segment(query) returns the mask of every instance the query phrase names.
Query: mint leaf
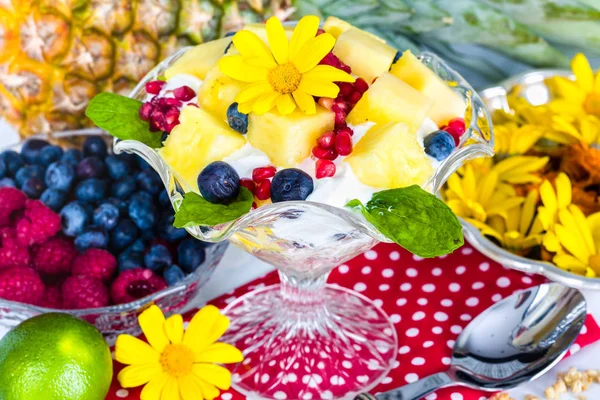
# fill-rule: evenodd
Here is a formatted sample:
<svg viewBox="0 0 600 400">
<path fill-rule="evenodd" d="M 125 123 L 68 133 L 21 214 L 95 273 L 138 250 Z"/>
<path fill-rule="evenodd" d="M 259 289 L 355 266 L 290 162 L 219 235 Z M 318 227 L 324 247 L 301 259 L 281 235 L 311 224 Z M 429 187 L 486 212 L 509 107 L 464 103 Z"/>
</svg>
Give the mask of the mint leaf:
<svg viewBox="0 0 600 400">
<path fill-rule="evenodd" d="M 136 140 L 154 148 L 162 147 L 161 132 L 151 132 L 147 121 L 143 121 L 139 116 L 139 110 L 142 104 L 140 101 L 112 93 L 100 93 L 90 100 L 85 113 L 98 127 L 108 132 L 113 136 L 122 140 Z"/>
<path fill-rule="evenodd" d="M 183 228 L 201 225 L 204 226 L 212 226 L 232 221 L 245 214 L 251 209 L 254 198 L 253 194 L 246 187 L 240 187 L 240 192 L 237 198 L 234 202 L 227 205 L 210 203 L 198 194 L 194 192 L 189 192 L 184 195 L 184 199 L 175 215 L 175 220 L 173 225 L 177 228 Z"/>
<path fill-rule="evenodd" d="M 422 189 L 416 185 L 408 187 L 377 192 L 365 206 L 358 199 L 351 200 L 346 206 L 360 210 L 368 221 L 387 237 L 412 253 L 421 257 L 434 257 L 448 254 L 463 245 L 464 241 L 461 225 L 457 218 L 446 204 L 435 196 Z"/>
</svg>

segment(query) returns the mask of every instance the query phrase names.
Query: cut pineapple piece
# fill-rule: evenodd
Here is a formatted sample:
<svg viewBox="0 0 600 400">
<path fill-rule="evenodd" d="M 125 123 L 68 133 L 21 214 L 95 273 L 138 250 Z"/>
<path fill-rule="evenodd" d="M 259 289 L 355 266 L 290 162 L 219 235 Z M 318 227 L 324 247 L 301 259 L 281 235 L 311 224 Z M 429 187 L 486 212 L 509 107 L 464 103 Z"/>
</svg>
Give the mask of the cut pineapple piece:
<svg viewBox="0 0 600 400">
<path fill-rule="evenodd" d="M 422 186 L 433 175 L 433 168 L 431 162 L 418 142 L 414 128 L 404 123 L 388 123 L 386 124 L 373 126 L 355 146 L 352 153 L 343 160 L 348 163 L 359 180 L 366 185 L 379 188 L 397 188 L 409 186 L 415 184 Z"/>
<path fill-rule="evenodd" d="M 253 146 L 266 153 L 274 164 L 280 167 L 291 167 L 295 166 L 311 154 L 311 150 L 316 144 L 316 140 L 321 134 L 334 128 L 334 113 L 317 105 L 317 112 L 313 115 L 307 115 L 297 110 L 291 114 L 283 116 L 276 113 L 267 113 L 262 115 L 250 114 L 248 131 L 247 136 L 249 141 Z"/>
<path fill-rule="evenodd" d="M 457 117 L 464 117 L 466 108 L 466 104 L 461 97 L 448 86 L 448 84 L 439 77 L 412 54 L 410 50 L 406 50 L 401 57 L 392 67 L 390 73 L 396 76 L 417 90 L 434 100 L 433 106 L 427 115 L 431 119 L 439 126 L 446 124 L 451 119 Z"/>
<path fill-rule="evenodd" d="M 165 76 L 167 80 L 178 74 L 190 74 L 204 80 L 209 70 L 215 66 L 220 58 L 224 55 L 225 48 L 232 42 L 230 37 L 208 42 L 194 47 L 185 53 L 176 61 L 174 65 L 168 68 L 165 72 Z"/>
<path fill-rule="evenodd" d="M 389 71 L 397 51 L 393 48 L 377 39 L 373 38 L 373 35 L 357 29 L 352 28 L 340 34 L 333 49 L 333 53 L 342 61 L 351 67 L 352 73 L 364 79 L 368 82 L 372 82 L 376 78 Z"/>
<path fill-rule="evenodd" d="M 226 76 L 220 71 L 217 64 L 208 73 L 198 93 L 199 103 L 201 107 L 223 121 L 227 121 L 227 108 L 233 103 L 236 96 L 242 89 L 244 84 Z"/>
<path fill-rule="evenodd" d="M 198 176 L 205 166 L 212 162 L 221 160 L 243 147 L 246 141 L 242 135 L 230 129 L 228 125 L 203 110 L 193 106 L 185 106 L 180 115 L 180 124 L 173 129 L 159 152 L 165 161 L 184 181 L 194 191 L 199 192 L 197 182 Z"/>
<path fill-rule="evenodd" d="M 355 29 L 360 31 L 383 43 L 386 43 L 386 41 L 378 36 L 369 32 L 361 30 L 358 28 L 343 20 L 333 16 L 329 16 L 325 22 L 323 26 L 325 32 L 329 33 L 337 39 L 341 34 L 351 29 Z"/>
<path fill-rule="evenodd" d="M 350 124 L 357 125 L 369 121 L 377 123 L 398 122 L 402 122 L 406 123 L 415 130 L 419 127 L 427 114 L 433 105 L 433 101 L 398 78 L 388 73 L 385 73 L 373 83 L 348 115 L 347 120 Z"/>
</svg>

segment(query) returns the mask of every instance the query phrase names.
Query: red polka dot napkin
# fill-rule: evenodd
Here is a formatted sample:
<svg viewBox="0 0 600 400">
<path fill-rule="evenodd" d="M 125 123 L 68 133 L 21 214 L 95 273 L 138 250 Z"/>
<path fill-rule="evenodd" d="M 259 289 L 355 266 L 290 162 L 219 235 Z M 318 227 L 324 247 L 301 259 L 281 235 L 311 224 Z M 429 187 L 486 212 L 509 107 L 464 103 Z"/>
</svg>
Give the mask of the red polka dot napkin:
<svg viewBox="0 0 600 400">
<path fill-rule="evenodd" d="M 519 272 L 506 269 L 467 246 L 450 255 L 434 259 L 424 259 L 414 256 L 392 244 L 380 244 L 373 249 L 341 266 L 332 272 L 329 281 L 357 291 L 372 299 L 386 311 L 396 326 L 399 342 L 399 350 L 397 360 L 390 374 L 374 392 L 387 391 L 431 374 L 445 370 L 450 363 L 451 350 L 457 337 L 470 320 L 494 303 L 517 290 L 543 283 L 544 279 L 538 276 L 529 276 Z M 428 396 L 426 400 L 478 400 L 488 398 L 484 392 L 457 387 L 444 389 Z M 277 283 L 277 273 L 272 273 L 260 279 L 223 296 L 212 303 L 221 308 L 250 290 Z M 572 353 L 600 338 L 600 329 L 593 317 L 589 316 L 581 334 L 571 349 Z M 139 399 L 140 389 L 122 390 L 115 378 L 107 400 L 130 399 Z M 233 391 L 221 393 L 222 400 L 243 399 L 243 396 Z M 123 367 L 115 363 L 116 371 Z"/>
</svg>

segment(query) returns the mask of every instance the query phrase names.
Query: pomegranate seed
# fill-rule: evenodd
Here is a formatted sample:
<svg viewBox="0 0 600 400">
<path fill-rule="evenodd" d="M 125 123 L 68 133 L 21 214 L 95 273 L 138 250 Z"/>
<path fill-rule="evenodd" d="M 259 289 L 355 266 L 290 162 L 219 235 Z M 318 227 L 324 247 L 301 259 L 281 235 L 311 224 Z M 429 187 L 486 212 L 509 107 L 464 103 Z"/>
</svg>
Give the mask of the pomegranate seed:
<svg viewBox="0 0 600 400">
<path fill-rule="evenodd" d="M 348 102 L 356 104 L 361 98 L 362 97 L 362 93 L 358 91 L 354 91 L 351 95 Z"/>
<path fill-rule="evenodd" d="M 256 202 L 253 202 L 252 205 L 252 209 L 256 209 L 258 207 Z"/>
<path fill-rule="evenodd" d="M 184 101 L 188 101 L 192 99 L 192 98 L 196 96 L 196 94 L 194 90 L 188 86 L 185 86 L 185 85 L 175 89 L 173 92 L 174 97 L 179 100 Z"/>
<path fill-rule="evenodd" d="M 340 62 L 337 56 L 330 52 L 319 62 L 319 64 L 324 65 L 329 65 L 334 67 L 338 66 Z"/>
<path fill-rule="evenodd" d="M 346 124 L 346 114 L 345 112 L 340 110 L 339 111 L 335 111 L 334 109 L 335 119 L 335 125 L 336 127 L 345 126 Z"/>
<path fill-rule="evenodd" d="M 332 131 L 328 131 L 323 134 L 317 139 L 317 143 L 319 147 L 326 149 L 331 147 L 334 145 L 335 137 L 335 133 Z"/>
<path fill-rule="evenodd" d="M 174 98 L 165 98 L 164 100 L 164 104 L 171 107 L 181 107 L 183 103 L 181 101 Z"/>
<path fill-rule="evenodd" d="M 353 88 L 352 84 L 351 84 L 347 82 L 340 82 L 342 83 L 338 83 L 338 85 L 340 88 L 339 96 L 340 95 L 344 97 L 346 97 L 353 93 L 354 88 Z"/>
<path fill-rule="evenodd" d="M 261 182 L 266 179 L 273 177 L 276 173 L 277 172 L 275 167 L 273 166 L 266 166 L 268 167 L 263 167 L 255 168 L 252 173 L 252 177 L 253 181 L 257 183 Z"/>
<path fill-rule="evenodd" d="M 171 123 L 166 125 L 165 128 L 165 132 L 170 134 L 174 127 L 180 124 L 180 121 L 177 119 Z"/>
<path fill-rule="evenodd" d="M 343 64 L 342 64 L 340 69 L 341 69 L 345 72 L 349 74 L 351 74 L 352 70 L 351 70 L 350 66 Z"/>
<path fill-rule="evenodd" d="M 326 32 L 322 29 L 320 27 L 317 32 L 316 36 L 318 36 Z"/>
<path fill-rule="evenodd" d="M 327 149 L 317 146 L 316 146 L 312 148 L 312 153 L 316 158 L 320 159 L 333 160 L 337 158 L 338 154 L 336 153 L 335 149 L 331 148 Z"/>
<path fill-rule="evenodd" d="M 353 131 L 350 127 L 346 126 L 342 126 L 344 127 L 340 127 L 336 132 L 336 134 L 340 134 L 340 133 L 344 132 L 351 136 L 352 136 L 354 132 Z"/>
<path fill-rule="evenodd" d="M 456 145 L 458 145 L 460 141 L 461 136 L 465 133 L 466 128 L 464 120 L 461 118 L 455 118 L 450 120 L 447 127 L 442 128 L 452 136 L 454 140 Z"/>
<path fill-rule="evenodd" d="M 335 148 L 338 154 L 344 156 L 349 155 L 352 151 L 352 138 L 346 131 L 338 133 L 336 136 L 335 144 Z"/>
<path fill-rule="evenodd" d="M 322 97 L 318 99 L 318 104 L 328 110 L 331 110 L 334 100 L 331 98 Z"/>
<path fill-rule="evenodd" d="M 339 96 L 334 100 L 334 104 L 332 106 L 332 111 L 335 111 L 336 109 L 341 110 L 345 112 L 348 110 L 348 105 L 346 101 L 343 97 Z"/>
<path fill-rule="evenodd" d="M 266 200 L 270 198 L 270 195 L 271 181 L 267 179 L 266 179 L 257 184 L 255 195 L 259 200 Z"/>
<path fill-rule="evenodd" d="M 367 82 L 362 78 L 357 78 L 354 84 L 355 89 L 362 93 L 366 92 L 368 90 L 369 86 Z"/>
<path fill-rule="evenodd" d="M 178 120 L 180 113 L 180 111 L 176 108 L 171 108 L 166 112 L 165 116 L 166 122 L 169 124 L 171 124 L 177 120 Z"/>
<path fill-rule="evenodd" d="M 154 111 L 155 107 L 152 103 L 148 102 L 145 103 L 144 102 L 140 108 L 139 113 L 140 118 L 145 121 L 149 121 L 150 118 L 153 111 Z"/>
<path fill-rule="evenodd" d="M 150 121 L 150 126 L 151 130 L 155 131 L 164 130 L 163 127 L 164 128 L 166 123 L 166 119 L 164 113 L 158 109 L 155 109 L 152 113 Z"/>
<path fill-rule="evenodd" d="M 166 83 L 165 81 L 155 80 L 153 81 L 147 82 L 145 85 L 145 89 L 147 93 L 152 94 L 158 94 Z"/>
<path fill-rule="evenodd" d="M 320 159 L 316 161 L 316 179 L 320 179 L 334 176 L 336 172 L 336 165 L 332 161 Z"/>
<path fill-rule="evenodd" d="M 240 180 L 240 185 L 247 188 L 250 192 L 254 194 L 255 193 L 256 185 L 254 181 L 252 179 L 248 178 L 243 178 L 241 179 Z"/>
</svg>

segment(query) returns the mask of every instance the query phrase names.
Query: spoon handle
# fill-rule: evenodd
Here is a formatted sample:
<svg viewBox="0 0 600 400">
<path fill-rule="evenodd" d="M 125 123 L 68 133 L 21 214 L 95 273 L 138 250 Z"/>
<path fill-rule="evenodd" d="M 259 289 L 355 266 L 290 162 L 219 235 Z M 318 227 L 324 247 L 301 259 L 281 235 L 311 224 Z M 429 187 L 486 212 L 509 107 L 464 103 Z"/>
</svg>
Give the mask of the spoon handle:
<svg viewBox="0 0 600 400">
<path fill-rule="evenodd" d="M 354 400 L 417 400 L 440 388 L 451 385 L 454 382 L 446 372 L 443 372 L 434 374 L 410 384 L 401 387 L 387 392 L 381 393 L 376 396 L 366 393 L 361 394 L 354 398 Z"/>
</svg>

